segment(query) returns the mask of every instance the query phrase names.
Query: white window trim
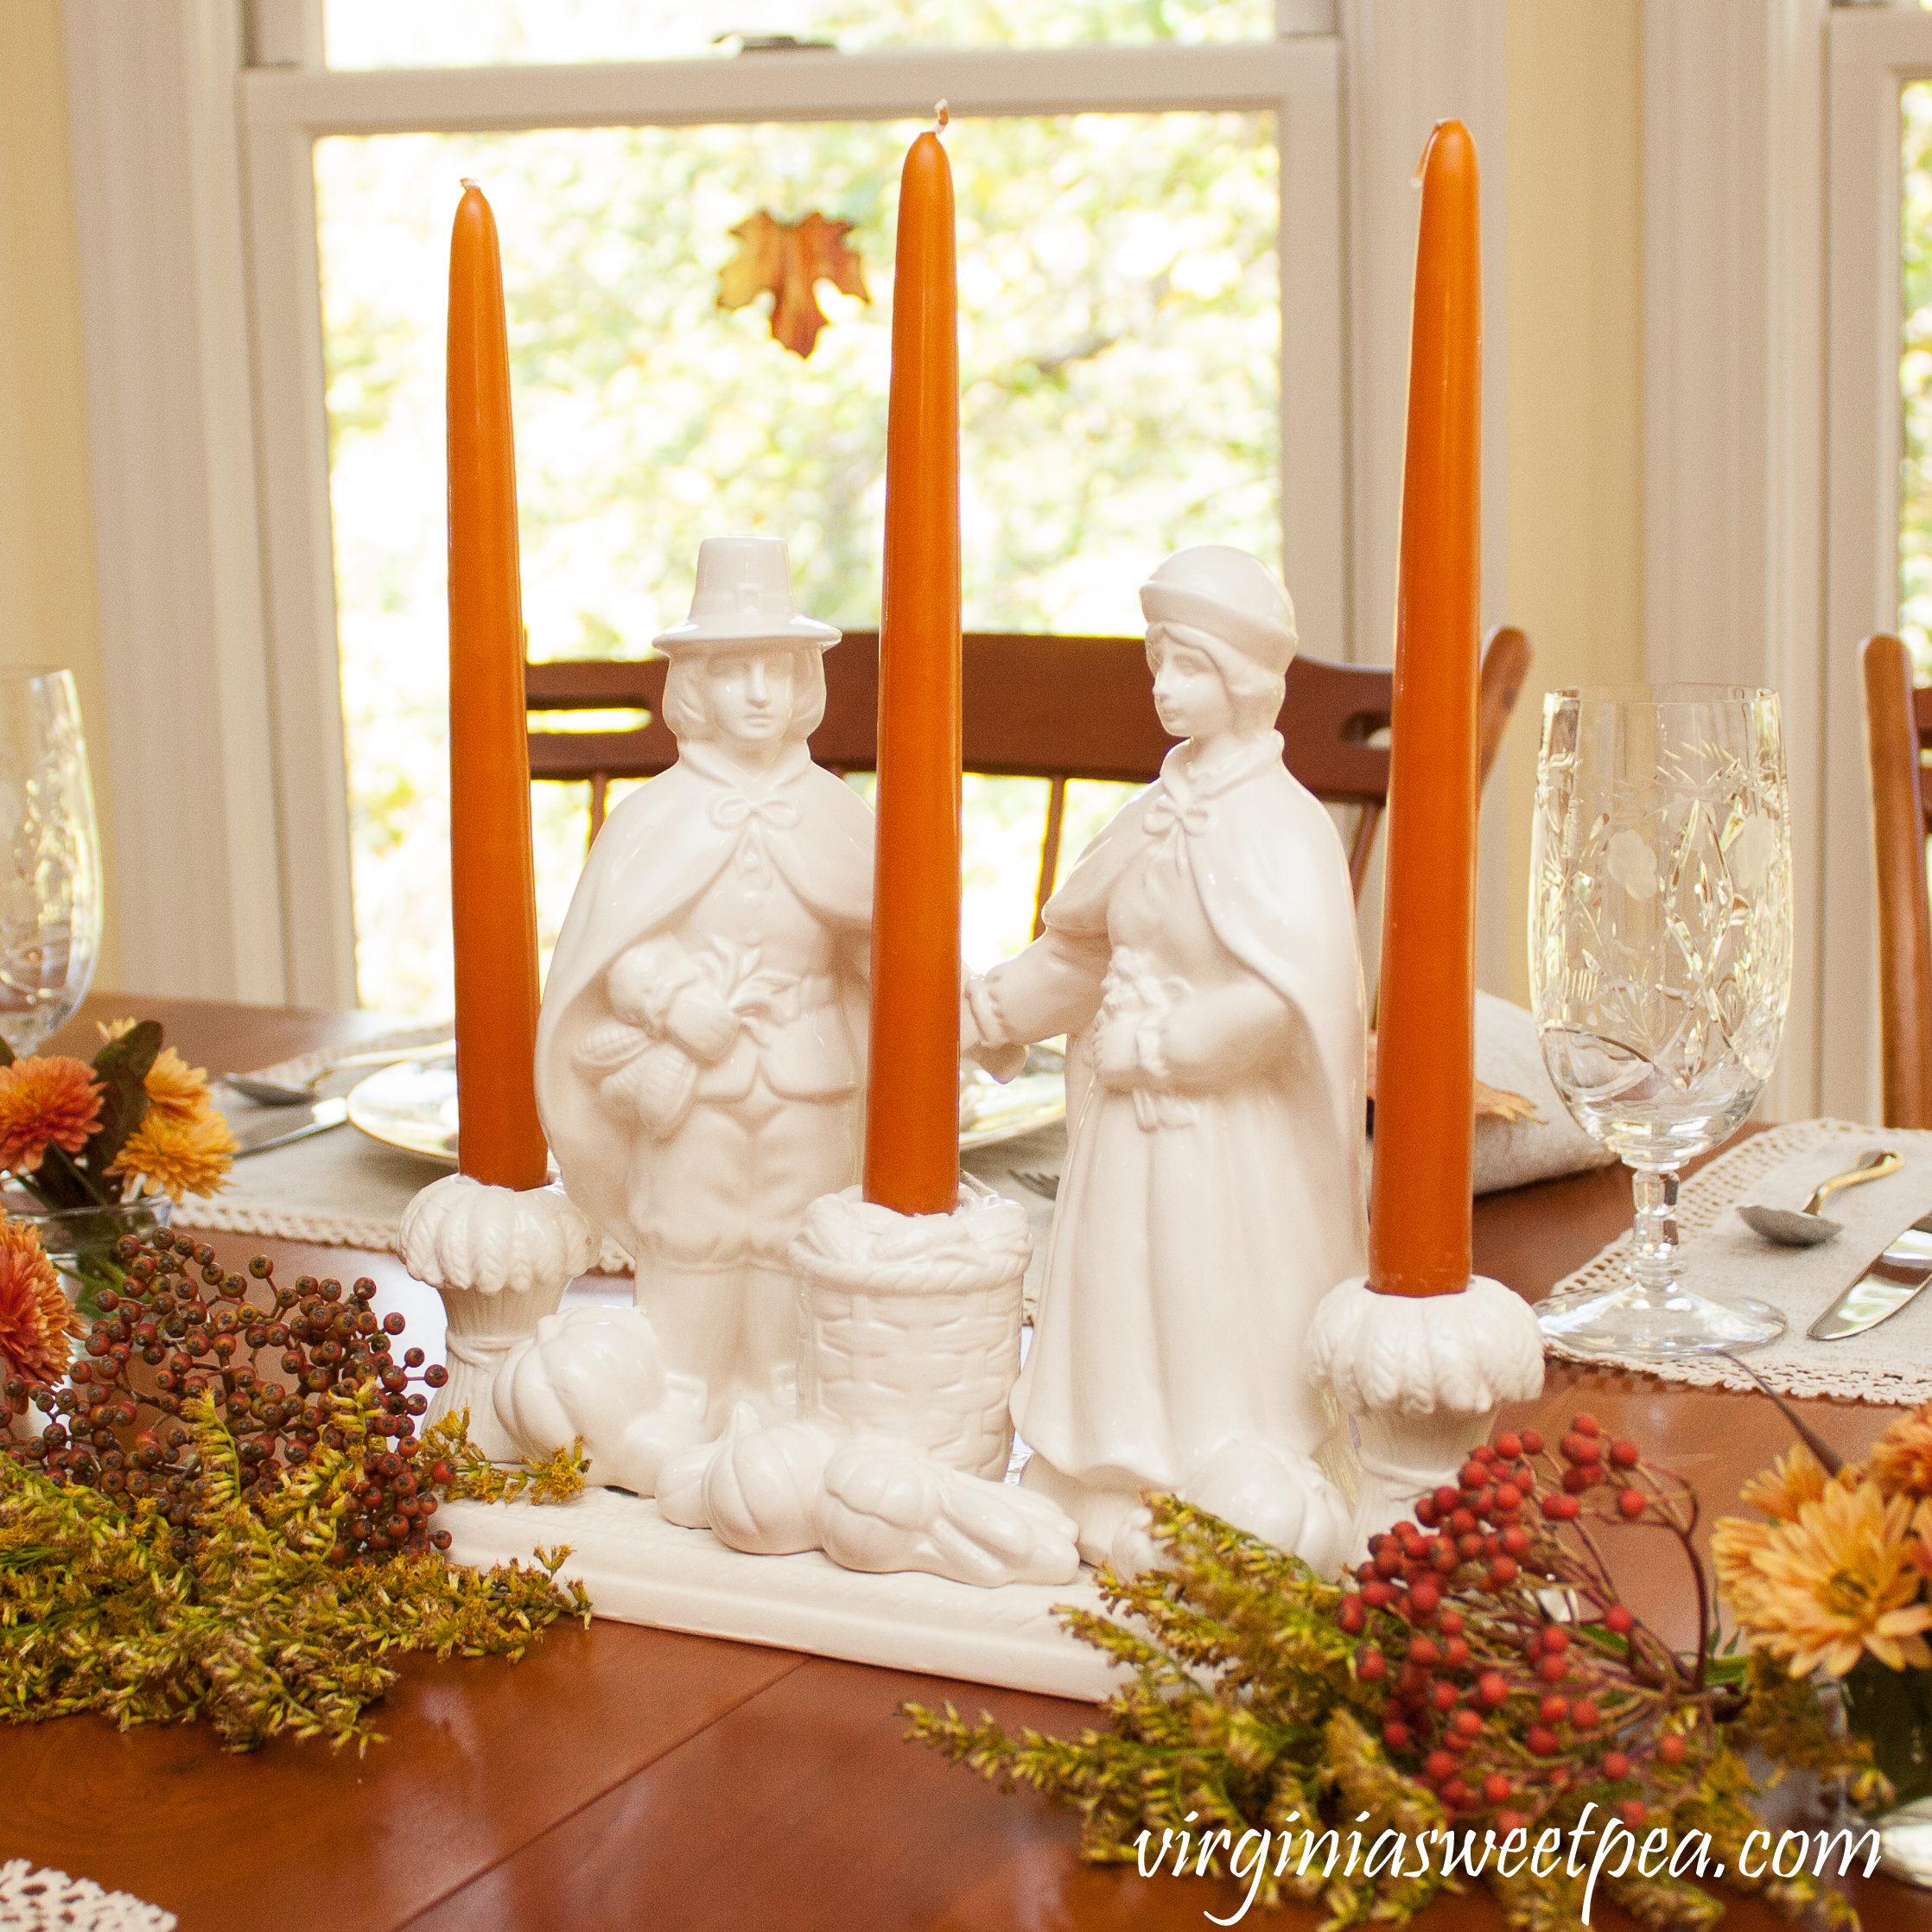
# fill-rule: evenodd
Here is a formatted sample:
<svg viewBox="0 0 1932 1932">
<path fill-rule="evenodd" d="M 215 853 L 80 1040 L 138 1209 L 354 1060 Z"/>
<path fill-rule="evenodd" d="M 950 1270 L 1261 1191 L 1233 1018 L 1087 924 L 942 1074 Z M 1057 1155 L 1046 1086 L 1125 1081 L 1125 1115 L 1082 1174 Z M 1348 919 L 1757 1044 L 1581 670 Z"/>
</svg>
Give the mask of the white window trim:
<svg viewBox="0 0 1932 1932">
<path fill-rule="evenodd" d="M 1304 344 L 1331 334 L 1337 348 L 1283 365 L 1285 559 L 1311 649 L 1385 661 L 1392 630 L 1415 157 L 1434 118 L 1457 112 L 1472 127 L 1484 157 L 1489 341 L 1485 618 L 1503 615 L 1501 307 L 1503 0 L 1287 0 L 1284 27 L 1341 27 L 1254 47 L 810 57 L 423 75 L 317 73 L 314 0 L 262 0 L 254 18 L 255 58 L 289 64 L 245 71 L 232 0 L 64 0 L 107 679 L 117 745 L 154 745 L 155 777 L 117 825 L 108 879 L 124 924 L 126 976 L 144 990 L 346 1006 L 354 999 L 346 822 L 329 548 L 310 142 L 321 131 L 716 119 L 798 111 L 804 86 L 825 116 L 923 116 L 943 93 L 959 113 L 1255 105 L 1283 111 L 1283 166 L 1344 170 L 1327 219 L 1283 238 L 1282 262 L 1321 264 L 1283 290 Z M 1522 942 L 1499 861 L 1485 866 L 1485 957 Z M 219 754 L 183 783 L 178 748 L 212 742 Z M 1335 106 L 1345 48 L 1346 136 Z M 1345 257 L 1338 210 L 1356 210 Z"/>
</svg>

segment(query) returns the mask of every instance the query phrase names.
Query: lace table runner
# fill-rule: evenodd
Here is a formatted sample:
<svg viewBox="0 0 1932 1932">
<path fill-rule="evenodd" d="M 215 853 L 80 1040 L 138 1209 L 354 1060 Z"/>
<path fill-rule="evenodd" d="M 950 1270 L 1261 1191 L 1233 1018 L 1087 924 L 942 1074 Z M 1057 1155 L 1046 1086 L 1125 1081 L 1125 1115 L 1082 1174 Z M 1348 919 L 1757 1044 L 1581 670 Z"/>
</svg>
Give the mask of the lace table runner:
<svg viewBox="0 0 1932 1932">
<path fill-rule="evenodd" d="M 394 1252 L 404 1213 L 415 1193 L 450 1170 L 441 1163 L 381 1144 L 346 1125 L 237 1160 L 226 1190 L 208 1201 L 189 1198 L 175 1211 L 175 1224 L 200 1230 L 248 1234 L 320 1244 Z M 259 1071 L 259 1077 L 294 1085 L 315 1082 L 322 1096 L 345 1094 L 373 1070 L 365 1065 L 335 1069 L 343 1058 L 393 1048 L 434 1045 L 450 1039 L 448 1021 L 315 1052 Z M 238 1133 L 272 1119 L 292 1120 L 291 1110 L 255 1105 L 226 1087 L 216 1087 L 216 1103 Z M 631 1263 L 621 1249 L 607 1239 L 595 1271 L 628 1274 Z"/>
<path fill-rule="evenodd" d="M 1833 1120 L 1809 1120 L 1769 1129 L 1717 1159 L 1683 1185 L 1678 1204 L 1686 1287 L 1707 1295 L 1750 1294 L 1782 1309 L 1789 1325 L 1780 1341 L 1748 1354 L 1751 1367 L 1782 1394 L 1902 1405 L 1932 1401 L 1932 1287 L 1891 1319 L 1862 1334 L 1828 1343 L 1812 1341 L 1805 1331 L 1897 1233 L 1932 1206 L 1932 1132 L 1872 1128 Z M 1807 1250 L 1778 1247 L 1753 1234 L 1732 1210 L 1744 1201 L 1798 1209 L 1821 1181 L 1854 1166 L 1865 1153 L 1883 1147 L 1897 1152 L 1904 1163 L 1898 1173 L 1835 1195 L 1824 1211 L 1845 1230 L 1832 1241 Z M 1552 1352 L 1568 1359 L 1700 1386 L 1748 1389 L 1756 1386 L 1742 1368 L 1720 1356 L 1661 1362 L 1584 1353 L 1551 1344 Z M 1628 1231 L 1552 1291 L 1611 1287 L 1621 1282 L 1630 1248 Z"/>
<path fill-rule="evenodd" d="M 59 1870 L 35 1867 L 24 1858 L 0 1863 L 0 1928 L 5 1932 L 55 1932 L 55 1929 L 69 1929 L 69 1932 L 169 1932 L 179 1924 L 176 1916 L 124 1892 L 105 1891 L 89 1879 L 71 1878 Z"/>
</svg>

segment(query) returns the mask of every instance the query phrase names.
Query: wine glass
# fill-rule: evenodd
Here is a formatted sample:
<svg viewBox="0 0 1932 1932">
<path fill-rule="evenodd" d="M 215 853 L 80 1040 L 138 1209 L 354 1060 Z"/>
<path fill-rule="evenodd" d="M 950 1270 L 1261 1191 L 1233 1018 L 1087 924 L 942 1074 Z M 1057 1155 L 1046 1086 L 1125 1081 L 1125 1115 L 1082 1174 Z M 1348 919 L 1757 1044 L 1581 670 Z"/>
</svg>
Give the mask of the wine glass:
<svg viewBox="0 0 1932 1932">
<path fill-rule="evenodd" d="M 1719 686 L 1593 687 L 1554 692 L 1546 700 L 1533 840 L 1529 945 L 1532 1004 L 1545 1064 L 1572 1116 L 1634 1170 L 1634 1240 L 1624 1285 L 1551 1297 L 1538 1310 L 1543 1333 L 1573 1349 L 1654 1357 L 1762 1346 L 1784 1331 L 1783 1314 L 1754 1298 L 1700 1296 L 1681 1285 L 1675 1217 L 1679 1166 L 1726 1139 L 1750 1113 L 1776 1058 L 1793 973 L 1793 910 L 1788 804 L 1778 696 L 1770 691 Z"/>
<path fill-rule="evenodd" d="M 91 985 L 99 954 L 102 917 L 100 850 L 79 703 L 72 676 L 65 670 L 0 670 L 0 1035 L 16 1055 L 30 1053 L 73 1015 Z"/>
</svg>

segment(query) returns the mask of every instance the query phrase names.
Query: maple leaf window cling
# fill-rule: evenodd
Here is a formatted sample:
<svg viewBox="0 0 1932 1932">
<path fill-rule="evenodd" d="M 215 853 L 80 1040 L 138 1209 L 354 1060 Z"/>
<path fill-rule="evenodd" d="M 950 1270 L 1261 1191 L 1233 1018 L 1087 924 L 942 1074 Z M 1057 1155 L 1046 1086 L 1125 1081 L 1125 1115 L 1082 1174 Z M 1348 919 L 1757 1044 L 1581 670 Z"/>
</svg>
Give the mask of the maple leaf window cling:
<svg viewBox="0 0 1932 1932">
<path fill-rule="evenodd" d="M 829 321 L 819 306 L 815 287 L 820 280 L 829 281 L 841 292 L 869 303 L 861 257 L 844 242 L 854 223 L 830 220 L 815 210 L 792 224 L 780 222 L 762 210 L 728 231 L 740 245 L 739 252 L 721 271 L 717 306 L 728 310 L 743 308 L 768 289 L 774 297 L 770 325 L 772 337 L 802 359 L 810 357 L 819 332 Z"/>
</svg>

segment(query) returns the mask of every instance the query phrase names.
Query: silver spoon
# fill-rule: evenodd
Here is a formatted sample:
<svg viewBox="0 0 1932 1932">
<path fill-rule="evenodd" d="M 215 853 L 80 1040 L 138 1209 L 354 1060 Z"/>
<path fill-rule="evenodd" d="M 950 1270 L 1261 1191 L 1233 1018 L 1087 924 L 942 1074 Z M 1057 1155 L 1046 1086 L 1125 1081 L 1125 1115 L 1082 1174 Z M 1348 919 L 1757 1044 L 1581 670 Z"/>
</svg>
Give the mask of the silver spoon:
<svg viewBox="0 0 1932 1932">
<path fill-rule="evenodd" d="M 344 1068 L 388 1065 L 410 1059 L 446 1055 L 454 1050 L 452 1041 L 346 1056 L 334 1061 L 312 1083 L 303 1085 L 279 1083 L 245 1074 L 223 1074 L 218 1077 L 220 1083 L 257 1103 L 270 1106 L 309 1105 L 320 1099 L 319 1082 Z"/>
<path fill-rule="evenodd" d="M 1756 1233 L 1767 1239 L 1786 1246 L 1806 1247 L 1821 1243 L 1840 1233 L 1842 1224 L 1819 1214 L 1817 1211 L 1828 1198 L 1839 1190 L 1888 1176 L 1902 1165 L 1900 1156 L 1888 1150 L 1874 1150 L 1853 1168 L 1823 1181 L 1799 1211 L 1754 1204 L 1739 1204 L 1738 1213 Z"/>
</svg>

